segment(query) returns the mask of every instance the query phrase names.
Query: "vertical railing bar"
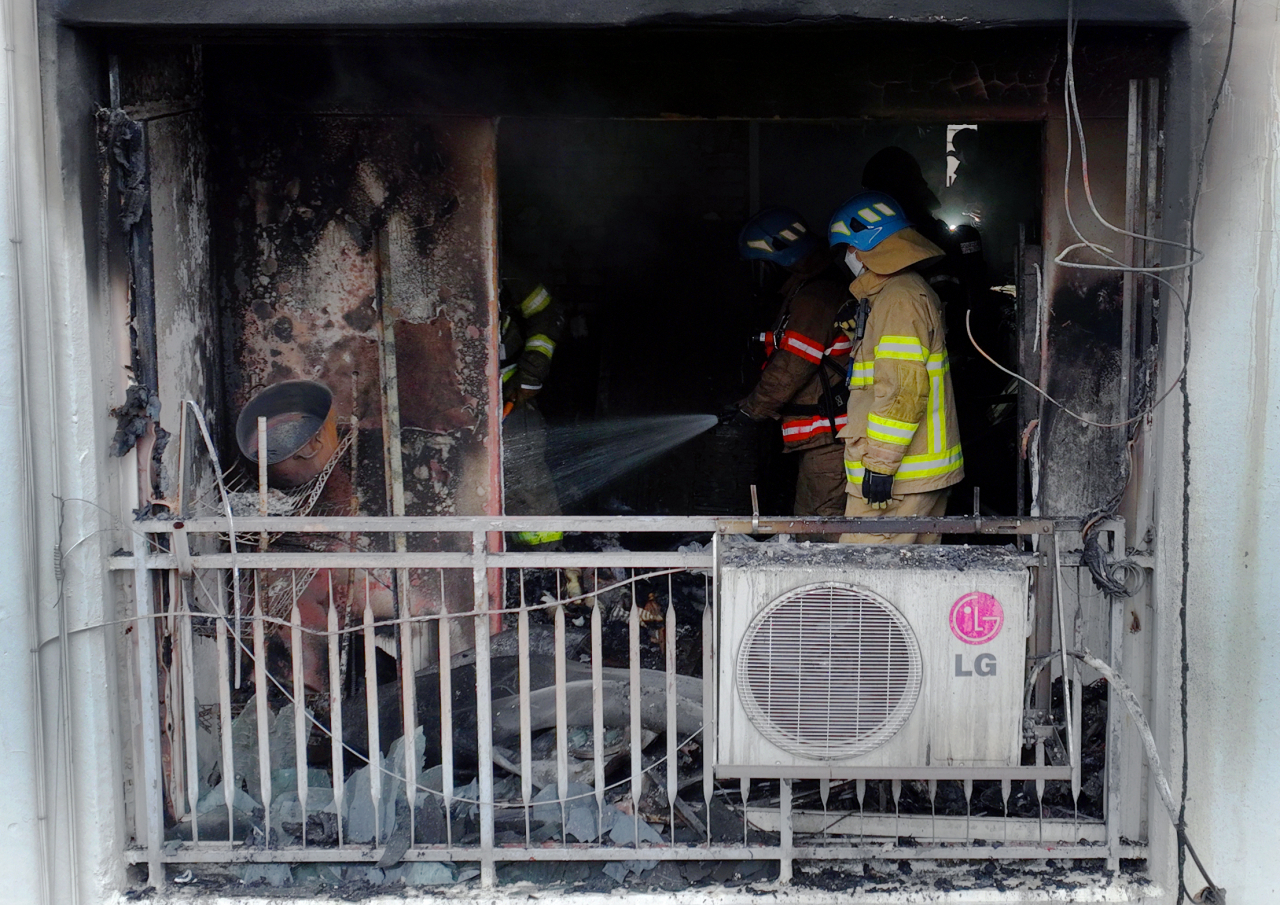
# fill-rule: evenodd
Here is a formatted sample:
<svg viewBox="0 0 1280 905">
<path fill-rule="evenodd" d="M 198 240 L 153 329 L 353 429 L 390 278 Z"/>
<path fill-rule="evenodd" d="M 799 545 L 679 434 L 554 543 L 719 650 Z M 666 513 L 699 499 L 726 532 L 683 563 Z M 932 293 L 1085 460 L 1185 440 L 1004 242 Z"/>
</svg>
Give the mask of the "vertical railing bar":
<svg viewBox="0 0 1280 905">
<path fill-rule="evenodd" d="M 409 612 L 400 612 L 399 619 L 400 644 L 402 661 L 400 672 L 402 699 L 402 717 L 404 726 L 403 745 L 406 794 L 408 807 L 410 845 L 415 845 L 416 801 L 418 789 L 418 757 L 416 747 L 417 716 L 416 703 L 416 673 L 418 666 L 416 651 L 414 625 L 410 620 Z M 405 596 L 408 601 L 409 569 L 403 571 L 403 585 Z"/>
<path fill-rule="evenodd" d="M 492 692 L 490 650 L 490 628 L 487 573 L 487 539 L 485 530 L 473 532 L 472 552 L 474 557 L 473 579 L 476 669 L 477 741 L 481 863 L 481 887 L 492 888 L 496 882 L 496 866 L 494 856 L 494 796 L 492 734 Z"/>
<path fill-rule="evenodd" d="M 665 616 L 664 632 L 666 715 L 667 794 L 672 845 L 676 843 L 676 799 L 679 791 L 677 754 L 680 742 L 678 729 L 677 710 L 676 649 L 677 631 L 673 592 L 673 578 L 668 575 L 668 606 Z"/>
<path fill-rule="evenodd" d="M 449 846 L 453 846 L 452 825 L 452 811 L 454 766 L 453 745 L 451 626 L 448 603 L 445 592 L 444 569 L 439 569 L 442 609 L 437 641 L 439 652 L 439 680 L 441 752 L 441 794 L 446 826 L 446 839 Z"/>
<path fill-rule="evenodd" d="M 823 815 L 824 819 L 822 832 L 824 837 L 828 836 L 829 826 L 830 826 L 828 814 L 830 793 L 831 789 L 831 780 L 825 777 L 819 780 L 819 787 L 820 797 L 823 809 Z"/>
<path fill-rule="evenodd" d="M 554 612 L 555 705 L 556 711 L 556 748 L 558 797 L 561 811 L 561 841 L 567 841 L 568 754 L 567 695 L 565 620 L 564 605 L 556 605 Z"/>
<path fill-rule="evenodd" d="M 1045 781 L 1038 778 L 1035 782 L 1038 801 L 1038 820 L 1039 824 L 1038 841 L 1044 843 L 1044 801 Z M 1039 767 L 1045 765 L 1045 743 L 1043 738 L 1037 738 L 1035 745 L 1035 765 Z"/>
<path fill-rule="evenodd" d="M 701 739 L 703 758 L 703 791 L 706 825 L 706 843 L 709 847 L 712 842 L 712 802 L 714 794 L 714 769 L 717 758 L 715 747 L 717 737 L 716 730 L 717 661 L 714 594 L 717 584 L 710 576 L 704 580 L 704 605 L 702 626 L 703 730 Z M 711 538 L 718 570 L 718 556 L 719 534 Z"/>
<path fill-rule="evenodd" d="M 855 782 L 855 794 L 858 802 L 860 819 L 859 826 L 859 840 L 860 844 L 865 844 L 865 805 L 866 783 L 866 779 L 857 779 Z"/>
<path fill-rule="evenodd" d="M 342 676 L 338 614 L 334 598 L 332 570 L 328 570 L 327 644 L 329 671 L 329 711 L 332 772 L 331 781 L 335 811 L 338 817 L 337 823 L 338 843 L 340 847 L 344 844 L 344 831 L 341 817 L 344 813 L 344 764 L 342 702 Z"/>
<path fill-rule="evenodd" d="M 639 827 L 642 792 L 642 736 L 640 706 L 640 619 L 636 589 L 632 573 L 631 592 L 631 607 L 629 613 L 629 685 L 630 729 L 629 736 L 631 769 L 630 786 L 633 816 L 635 826 L 634 847 L 638 849 L 640 845 Z"/>
<path fill-rule="evenodd" d="M 1080 727 L 1083 714 L 1082 699 L 1082 685 L 1080 679 L 1080 666 L 1079 662 L 1073 662 L 1070 679 L 1073 685 L 1072 706 L 1072 727 Z M 1074 815 L 1076 823 L 1079 824 L 1079 797 L 1082 789 L 1081 772 L 1081 758 L 1078 757 L 1072 765 L 1071 785 Z M 1081 746 L 1077 742 L 1077 751 Z"/>
<path fill-rule="evenodd" d="M 374 814 L 375 844 L 382 845 L 382 764 L 379 715 L 379 700 L 376 665 L 376 650 L 373 609 L 370 599 L 370 576 L 366 571 L 365 584 L 365 597 L 362 621 L 362 634 L 364 658 L 364 679 L 366 699 L 366 716 L 368 744 L 367 752 L 370 780 L 370 792 Z"/>
<path fill-rule="evenodd" d="M 966 826 L 965 839 L 967 844 L 972 844 L 971 822 L 972 812 L 973 779 L 967 778 L 963 782 L 963 787 L 966 804 Z"/>
<path fill-rule="evenodd" d="M 146 564 L 150 538 L 143 536 L 134 541 L 135 614 L 140 617 L 135 632 L 141 705 L 142 781 L 146 816 L 146 843 L 148 858 L 148 882 L 158 889 L 163 887 L 165 880 L 163 864 L 160 859 L 163 821 L 162 767 L 160 761 L 160 718 L 155 626 L 151 618 L 153 606 L 152 575 Z"/>
<path fill-rule="evenodd" d="M 780 840 L 779 883 L 788 884 L 793 880 L 793 860 L 794 854 L 792 816 L 792 779 L 783 779 L 780 784 Z"/>
<path fill-rule="evenodd" d="M 257 422 L 258 484 L 258 510 L 261 517 L 269 516 L 268 493 L 268 459 L 267 420 L 266 416 L 258 416 Z M 269 533 L 264 530 L 259 533 L 259 550 L 265 552 L 269 547 Z"/>
<path fill-rule="evenodd" d="M 931 837 L 936 844 L 938 840 L 936 825 L 936 805 L 937 779 L 930 779 L 927 783 L 928 792 L 931 806 Z"/>
<path fill-rule="evenodd" d="M 891 781 L 891 792 L 894 802 L 895 809 L 894 820 L 895 829 L 894 836 L 901 837 L 900 819 L 901 815 L 900 809 L 901 783 L 901 779 L 895 779 Z"/>
<path fill-rule="evenodd" d="M 521 798 L 523 806 L 525 830 L 525 844 L 530 845 L 531 827 L 530 801 L 532 796 L 531 710 L 530 705 L 530 691 L 529 614 L 527 608 L 524 581 L 524 569 L 519 569 L 520 590 L 519 599 L 520 607 L 517 620 L 519 703 L 519 732 L 521 780 Z"/>
<path fill-rule="evenodd" d="M 1125 750 L 1125 735 L 1123 731 L 1124 707 L 1120 695 L 1116 693 L 1113 683 L 1108 682 L 1107 739 L 1105 752 L 1106 792 L 1104 799 L 1104 819 L 1106 823 L 1108 869 L 1119 869 L 1120 828 L 1119 805 L 1122 780 L 1122 761 Z M 1124 675 L 1124 615 L 1126 607 L 1121 600 L 1110 598 L 1110 645 L 1109 658 L 1111 667 L 1117 675 Z"/>
<path fill-rule="evenodd" d="M 192 843 L 199 843 L 198 812 L 199 792 L 198 735 L 195 690 L 194 651 L 190 579 L 179 579 L 182 592 L 182 614 L 179 624 L 179 634 L 182 664 L 183 716 L 186 733 L 186 752 L 188 795 L 191 803 Z"/>
<path fill-rule="evenodd" d="M 175 815 L 185 814 L 188 809 L 187 761 L 183 755 L 186 749 L 186 723 L 182 717 L 184 692 L 183 671 L 184 658 L 180 637 L 180 627 L 183 620 L 181 580 L 177 570 L 168 570 L 163 574 L 168 586 L 168 605 L 165 611 L 165 618 L 158 620 L 164 636 L 169 637 L 172 651 L 164 698 L 169 716 L 166 722 L 170 729 L 171 767 L 166 777 L 167 784 L 172 788 L 172 810 Z M 194 800 L 190 806 L 194 810 Z"/>
<path fill-rule="evenodd" d="M 603 695 L 602 660 L 603 656 L 601 604 L 598 597 L 592 597 L 591 602 L 591 656 L 594 789 L 597 808 L 597 839 L 603 843 L 603 813 L 605 786 Z M 596 577 L 593 569 L 593 583 Z"/>
<path fill-rule="evenodd" d="M 259 573 L 256 569 L 253 574 L 254 590 L 254 604 L 252 634 L 253 642 L 256 724 L 258 755 L 259 788 L 264 814 L 263 830 L 266 848 L 270 848 L 271 808 L 271 779 L 268 719 L 270 714 L 269 708 L 263 616 Z"/>
<path fill-rule="evenodd" d="M 1074 711 L 1072 702 L 1071 677 L 1072 671 L 1069 661 L 1068 649 L 1070 643 L 1066 633 L 1064 597 L 1061 586 L 1061 568 L 1057 539 L 1055 534 L 1046 537 L 1051 546 L 1053 574 L 1053 589 L 1054 605 L 1058 621 L 1064 702 L 1063 707 L 1068 761 L 1074 770 L 1078 769 L 1078 763 Z"/>
<path fill-rule="evenodd" d="M 1011 792 L 1011 780 L 1007 778 L 1001 779 L 1001 789 L 1003 808 L 1003 815 L 1005 819 L 1004 825 L 1005 836 L 1004 841 L 1007 843 L 1010 839 L 1009 806 L 1009 800 Z"/>
<path fill-rule="evenodd" d="M 221 744 L 224 799 L 228 816 L 228 842 L 234 842 L 234 811 L 235 767 L 231 731 L 231 678 L 230 655 L 228 648 L 228 627 L 226 618 L 221 617 L 216 620 L 216 634 L 218 665 L 219 719 Z"/>
<path fill-rule="evenodd" d="M 295 760 L 297 775 L 297 794 L 302 815 L 302 847 L 307 847 L 307 830 L 309 779 L 307 772 L 307 739 L 309 726 L 306 705 L 305 668 L 303 652 L 303 637 L 301 619 L 297 598 L 297 589 L 291 571 L 291 584 L 293 592 L 293 599 L 290 616 L 293 683 Z"/>
</svg>

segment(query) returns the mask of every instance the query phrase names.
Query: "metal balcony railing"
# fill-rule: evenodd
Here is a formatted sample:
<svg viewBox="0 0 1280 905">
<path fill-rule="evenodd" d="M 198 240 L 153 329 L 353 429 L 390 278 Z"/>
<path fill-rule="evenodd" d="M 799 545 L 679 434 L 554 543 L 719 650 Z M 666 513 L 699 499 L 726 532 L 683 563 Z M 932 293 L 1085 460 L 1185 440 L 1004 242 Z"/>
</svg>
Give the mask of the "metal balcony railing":
<svg viewBox="0 0 1280 905">
<path fill-rule="evenodd" d="M 1081 813 L 1080 682 L 1033 636 L 1031 683 L 1067 680 L 1055 725 L 1027 726 L 1030 762 L 1020 768 L 913 772 L 905 766 L 846 781 L 789 778 L 718 780 L 712 763 L 716 672 L 716 538 L 728 533 L 818 533 L 853 527 L 851 522 L 657 517 L 435 518 L 225 517 L 139 523 L 136 552 L 111 559 L 132 591 L 134 627 L 125 637 L 138 696 L 132 711 L 133 861 L 148 865 L 152 884 L 195 865 L 373 865 L 408 883 L 477 877 L 492 885 L 505 862 L 597 861 L 618 880 L 662 861 L 771 861 L 787 881 L 797 860 L 926 859 L 1143 858 L 1145 847 L 1121 841 L 1099 813 Z M 1057 575 L 1052 520 L 954 519 L 936 523 L 946 532 L 1039 534 L 1041 575 Z M 504 532 L 552 529 L 576 532 L 574 552 L 501 551 Z M 1049 604 L 1056 581 L 1040 581 L 1036 591 Z"/>
</svg>

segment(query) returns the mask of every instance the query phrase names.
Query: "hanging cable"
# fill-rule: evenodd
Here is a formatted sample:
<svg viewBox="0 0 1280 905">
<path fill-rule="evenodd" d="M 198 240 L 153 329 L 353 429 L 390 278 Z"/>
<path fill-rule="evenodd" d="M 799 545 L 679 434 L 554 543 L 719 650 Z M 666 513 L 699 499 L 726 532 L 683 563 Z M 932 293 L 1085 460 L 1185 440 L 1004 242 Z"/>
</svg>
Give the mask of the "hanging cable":
<svg viewBox="0 0 1280 905">
<path fill-rule="evenodd" d="M 1068 221 L 1080 242 L 1063 249 L 1054 260 L 1059 265 L 1081 269 L 1094 269 L 1145 274 L 1153 274 L 1188 269 L 1203 258 L 1202 253 L 1195 249 L 1190 239 L 1184 243 L 1129 231 L 1111 224 L 1099 211 L 1092 195 L 1088 166 L 1088 150 L 1076 92 L 1074 66 L 1074 47 L 1078 19 L 1075 13 L 1075 0 L 1068 0 L 1067 45 L 1066 68 L 1064 83 L 1064 102 L 1067 125 L 1067 150 L 1063 189 L 1064 193 L 1064 206 Z M 1175 247 L 1187 254 L 1188 260 L 1181 264 L 1152 267 L 1137 267 L 1128 265 L 1112 256 L 1111 249 L 1086 239 L 1075 222 L 1070 205 L 1070 176 L 1072 157 L 1072 122 L 1080 140 L 1081 173 L 1085 196 L 1091 211 L 1101 225 L 1123 236 L 1146 242 Z M 1111 264 L 1090 264 L 1066 261 L 1065 256 L 1078 248 L 1088 248 L 1108 259 Z"/>
<path fill-rule="evenodd" d="M 975 350 L 1000 371 L 1021 382 L 1067 415 L 1084 424 L 1101 428 L 1112 429 L 1124 427 L 1141 420 L 1149 415 L 1178 387 L 1187 367 L 1185 359 L 1178 377 L 1156 400 L 1138 414 L 1125 420 L 1114 422 L 1099 422 L 1073 410 L 1025 377 L 1002 365 L 986 352 L 973 336 L 970 321 L 971 309 L 966 311 L 965 319 L 966 333 Z"/>
</svg>

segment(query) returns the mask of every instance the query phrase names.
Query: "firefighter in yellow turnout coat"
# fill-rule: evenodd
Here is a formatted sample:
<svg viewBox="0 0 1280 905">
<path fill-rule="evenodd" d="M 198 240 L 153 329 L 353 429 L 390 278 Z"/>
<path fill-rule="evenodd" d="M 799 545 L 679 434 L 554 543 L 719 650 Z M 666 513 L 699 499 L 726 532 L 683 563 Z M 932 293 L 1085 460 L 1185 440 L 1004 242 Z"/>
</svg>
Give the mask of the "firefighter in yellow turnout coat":
<svg viewBox="0 0 1280 905">
<path fill-rule="evenodd" d="M 845 439 L 846 517 L 935 517 L 945 514 L 948 488 L 963 479 L 963 460 L 939 299 L 923 278 L 911 268 L 939 259 L 944 252 L 909 226 L 896 200 L 880 192 L 865 192 L 851 198 L 834 214 L 828 231 L 831 246 L 846 246 L 846 262 L 856 277 L 850 286 L 851 298 L 837 318 L 854 345 L 849 367 L 848 423 L 839 435 Z M 840 540 L 855 543 L 938 543 L 937 534 L 845 534 Z"/>
</svg>

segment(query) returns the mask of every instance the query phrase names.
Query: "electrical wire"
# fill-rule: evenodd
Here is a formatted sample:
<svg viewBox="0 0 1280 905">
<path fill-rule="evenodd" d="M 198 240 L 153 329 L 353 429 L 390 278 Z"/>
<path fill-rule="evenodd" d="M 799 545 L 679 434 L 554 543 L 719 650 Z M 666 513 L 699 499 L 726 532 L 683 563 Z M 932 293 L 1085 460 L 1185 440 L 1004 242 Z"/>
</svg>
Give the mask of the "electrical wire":
<svg viewBox="0 0 1280 905">
<path fill-rule="evenodd" d="M 971 308 L 965 312 L 965 326 L 968 337 L 975 350 L 1000 371 L 1024 384 L 1047 401 L 1072 418 L 1087 425 L 1107 429 L 1114 429 L 1124 427 L 1146 418 L 1170 395 L 1180 386 L 1181 380 L 1186 371 L 1188 361 L 1184 360 L 1179 376 L 1157 399 L 1137 415 L 1121 421 L 1113 422 L 1099 422 L 1073 410 L 1027 378 L 1000 364 L 977 341 L 973 335 L 970 322 Z"/>
<path fill-rule="evenodd" d="M 1067 247 L 1055 257 L 1054 262 L 1068 267 L 1150 274 L 1188 269 L 1203 258 L 1202 253 L 1195 249 L 1191 242 L 1183 243 L 1129 231 L 1113 225 L 1100 214 L 1092 195 L 1089 176 L 1087 144 L 1075 86 L 1074 47 L 1078 18 L 1075 12 L 1075 0 L 1068 0 L 1067 27 L 1068 33 L 1064 99 L 1067 127 L 1066 163 L 1063 186 L 1065 211 L 1068 221 L 1080 242 Z M 1111 256 L 1111 249 L 1086 239 L 1077 226 L 1070 208 L 1070 176 L 1072 157 L 1072 121 L 1080 140 L 1081 174 L 1085 195 L 1091 211 L 1101 225 L 1123 236 L 1157 244 L 1173 246 L 1187 253 L 1189 259 L 1182 264 L 1157 267 L 1137 267 L 1129 266 Z M 1065 261 L 1065 255 L 1079 248 L 1089 248 L 1110 260 L 1112 264 L 1089 264 Z"/>
<path fill-rule="evenodd" d="M 1191 855 L 1215 896 L 1214 901 L 1222 901 L 1221 890 L 1210 877 L 1188 838 L 1184 818 L 1174 798 L 1167 776 L 1162 767 L 1158 749 L 1152 731 L 1134 691 L 1108 664 L 1087 651 L 1059 650 L 1033 659 L 1038 660 L 1037 669 L 1051 657 L 1063 654 L 1079 660 L 1102 675 L 1109 683 L 1129 712 L 1138 731 L 1159 796 L 1177 833 L 1180 848 L 1185 848 Z"/>
</svg>

